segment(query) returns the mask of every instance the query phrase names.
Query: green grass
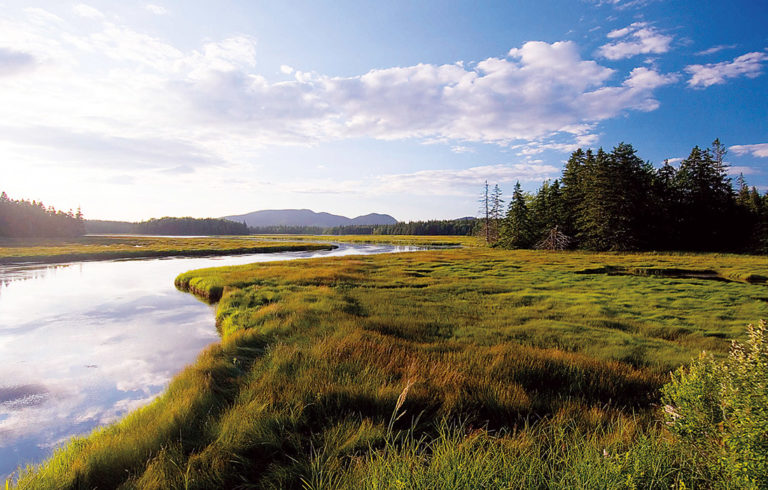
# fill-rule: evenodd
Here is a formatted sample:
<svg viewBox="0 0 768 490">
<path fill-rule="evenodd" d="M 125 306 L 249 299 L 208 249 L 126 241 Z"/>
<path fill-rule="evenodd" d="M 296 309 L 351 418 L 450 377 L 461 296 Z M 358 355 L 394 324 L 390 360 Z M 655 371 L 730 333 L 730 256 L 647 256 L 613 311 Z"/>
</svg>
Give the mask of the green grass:
<svg viewBox="0 0 768 490">
<path fill-rule="evenodd" d="M 329 249 L 329 245 L 319 244 L 310 244 L 298 241 L 281 243 L 248 237 L 215 237 L 191 238 L 98 236 L 87 236 L 73 239 L 16 239 L 0 238 L 0 263 L 77 261 L 170 256 L 190 256 L 259 253 L 308 250 Z"/>
<path fill-rule="evenodd" d="M 332 258 L 256 264 L 191 271 L 176 278 L 177 287 L 209 299 L 219 299 L 216 320 L 223 341 L 204 352 L 195 364 L 178 375 L 162 397 L 118 423 L 70 443 L 40 467 L 26 468 L 18 483 L 19 488 L 381 488 L 632 488 L 715 485 L 718 476 L 706 474 L 659 423 L 655 404 L 671 370 L 704 349 L 723 356 L 730 338 L 741 336 L 747 323 L 768 315 L 768 288 L 749 279 L 768 270 L 766 257 L 727 255 L 557 253 L 466 248 L 405 254 Z M 581 273 L 598 268 L 708 270 L 731 281 L 646 274 Z"/>
</svg>

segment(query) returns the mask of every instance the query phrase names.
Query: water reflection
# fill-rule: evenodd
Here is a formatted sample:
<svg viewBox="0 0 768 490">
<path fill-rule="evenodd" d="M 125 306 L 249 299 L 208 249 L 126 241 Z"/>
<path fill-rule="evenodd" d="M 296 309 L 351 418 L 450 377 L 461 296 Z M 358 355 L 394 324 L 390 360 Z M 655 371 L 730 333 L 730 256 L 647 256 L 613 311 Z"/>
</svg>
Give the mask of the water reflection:
<svg viewBox="0 0 768 490">
<path fill-rule="evenodd" d="M 297 252 L 221 257 L 109 261 L 40 266 L 1 266 L 0 272 L 0 477 L 6 476 L 19 465 L 38 462 L 73 435 L 86 433 L 99 425 L 107 424 L 158 396 L 174 374 L 193 361 L 204 347 L 218 339 L 211 307 L 174 288 L 173 279 L 180 273 L 191 269 L 265 261 L 361 253 L 367 254 L 411 250 L 415 248 L 372 245 L 343 245 L 335 251 Z"/>
</svg>

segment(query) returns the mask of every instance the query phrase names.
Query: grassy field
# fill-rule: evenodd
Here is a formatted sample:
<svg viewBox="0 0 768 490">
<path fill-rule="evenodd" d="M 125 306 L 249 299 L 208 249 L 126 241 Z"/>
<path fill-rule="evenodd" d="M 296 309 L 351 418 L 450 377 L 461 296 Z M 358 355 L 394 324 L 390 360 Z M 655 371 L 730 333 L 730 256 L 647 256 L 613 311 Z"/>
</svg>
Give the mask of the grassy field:
<svg viewBox="0 0 768 490">
<path fill-rule="evenodd" d="M 18 482 L 20 488 L 470 488 L 680 488 L 724 486 L 666 432 L 658 414 L 659 388 L 669 379 L 669 371 L 705 350 L 724 355 L 729 339 L 742 336 L 746 324 L 768 316 L 767 257 L 729 255 L 557 253 L 466 248 L 390 255 L 346 257 L 257 264 L 191 271 L 176 278 L 177 287 L 209 300 L 219 300 L 216 322 L 223 341 L 202 353 L 196 363 L 178 375 L 163 396 L 118 423 L 71 442 L 40 467 L 26 468 Z"/>
<path fill-rule="evenodd" d="M 177 238 L 125 236 L 87 236 L 73 239 L 14 239 L 0 238 L 0 264 L 24 262 L 52 262 L 154 257 L 165 256 L 193 256 L 217 254 L 238 254 L 306 250 L 327 249 L 329 245 L 309 244 L 304 241 L 283 242 L 279 243 L 251 237 L 205 237 L 201 238 L 181 237 Z"/>
</svg>

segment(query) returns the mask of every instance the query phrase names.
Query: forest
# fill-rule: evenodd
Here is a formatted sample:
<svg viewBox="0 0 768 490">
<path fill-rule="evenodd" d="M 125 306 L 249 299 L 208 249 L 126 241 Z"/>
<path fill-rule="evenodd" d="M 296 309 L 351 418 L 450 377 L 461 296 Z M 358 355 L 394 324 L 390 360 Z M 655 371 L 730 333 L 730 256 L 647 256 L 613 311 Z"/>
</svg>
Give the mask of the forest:
<svg viewBox="0 0 768 490">
<path fill-rule="evenodd" d="M 480 234 L 491 244 L 504 248 L 573 248 L 602 251 L 668 250 L 766 253 L 768 249 L 768 196 L 747 185 L 743 175 L 739 175 L 734 189 L 724 158 L 727 150 L 716 139 L 710 148 L 702 149 L 696 146 L 676 168 L 667 161 L 658 169 L 638 157 L 632 145 L 621 143 L 610 152 L 579 149 L 572 153 L 564 168 L 561 179 L 544 182 L 535 194 L 526 194 L 517 182 L 505 212 L 500 187 L 486 185 L 481 202 Z"/>
<path fill-rule="evenodd" d="M 58 210 L 51 206 L 45 206 L 43 202 L 24 200 L 15 200 L 8 197 L 3 191 L 0 195 L 0 237 L 73 237 L 83 235 L 85 231 L 83 215 L 79 209 L 75 213 L 71 210 L 66 212 Z"/>
</svg>

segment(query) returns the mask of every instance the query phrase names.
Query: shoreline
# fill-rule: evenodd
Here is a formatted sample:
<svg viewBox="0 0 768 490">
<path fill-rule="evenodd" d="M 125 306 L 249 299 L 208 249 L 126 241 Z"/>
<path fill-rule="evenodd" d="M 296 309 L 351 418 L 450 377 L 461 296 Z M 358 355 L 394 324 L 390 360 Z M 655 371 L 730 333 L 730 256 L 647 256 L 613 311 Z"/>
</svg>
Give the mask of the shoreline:
<svg viewBox="0 0 768 490">
<path fill-rule="evenodd" d="M 165 257 L 185 257 L 220 256 L 302 251 L 327 250 L 332 250 L 339 247 L 331 244 L 304 244 L 300 245 L 283 245 L 251 247 L 228 249 L 217 249 L 161 250 L 115 251 L 91 252 L 80 252 L 60 254 L 15 256 L 0 257 L 0 265 L 34 265 L 64 262 L 77 262 L 128 259 L 141 259 Z"/>
</svg>

